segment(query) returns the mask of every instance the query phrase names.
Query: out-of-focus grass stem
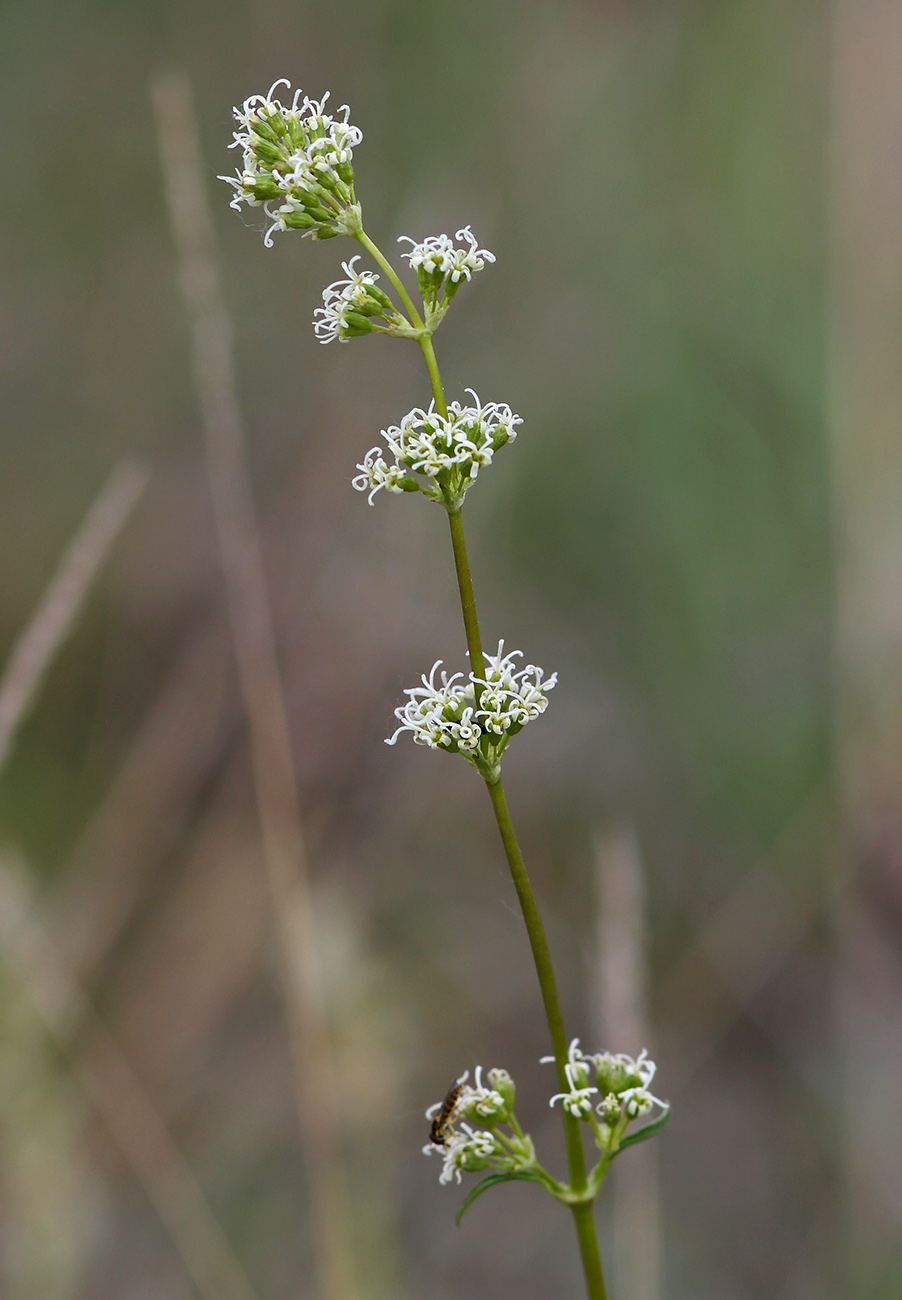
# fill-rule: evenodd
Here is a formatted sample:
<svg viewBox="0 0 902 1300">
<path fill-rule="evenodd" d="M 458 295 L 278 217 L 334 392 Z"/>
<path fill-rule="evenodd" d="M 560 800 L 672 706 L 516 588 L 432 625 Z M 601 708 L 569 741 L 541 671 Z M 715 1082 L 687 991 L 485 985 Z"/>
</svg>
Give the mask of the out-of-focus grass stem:
<svg viewBox="0 0 902 1300">
<path fill-rule="evenodd" d="M 17 730 L 32 706 L 45 673 L 55 655 L 70 633 L 102 564 L 147 484 L 148 472 L 143 466 L 132 462 L 124 462 L 115 468 L 67 548 L 54 575 L 29 623 L 14 645 L 0 680 L 0 771 L 5 766 Z"/>
<path fill-rule="evenodd" d="M 334 1070 L 326 1018 L 317 935 L 281 676 L 278 665 L 261 546 L 245 458 L 243 425 L 234 382 L 230 323 L 220 283 L 213 226 L 204 190 L 190 85 L 183 73 L 157 77 L 153 89 L 164 178 L 177 252 L 179 276 L 191 331 L 195 385 L 201 409 L 206 464 L 216 524 L 239 680 L 249 727 L 253 770 L 265 865 L 280 953 L 280 969 L 291 1042 L 298 1120 L 304 1149 L 311 1205 L 311 1239 L 322 1300 L 348 1300 L 354 1293 L 350 1216 L 342 1168 Z"/>
<path fill-rule="evenodd" d="M 80 1087 L 97 1110 L 170 1235 L 187 1272 L 203 1300 L 258 1300 L 257 1294 L 209 1208 L 203 1192 L 154 1105 L 117 1044 L 103 1024 L 88 997 L 60 956 L 60 949 L 36 917 L 15 871 L 0 862 L 0 952 L 13 970 L 33 1008 L 52 1039 L 65 1051 L 70 1047 L 70 1026 L 74 1020 L 88 1031 L 88 1042 L 73 1055 L 70 1069 Z"/>
</svg>

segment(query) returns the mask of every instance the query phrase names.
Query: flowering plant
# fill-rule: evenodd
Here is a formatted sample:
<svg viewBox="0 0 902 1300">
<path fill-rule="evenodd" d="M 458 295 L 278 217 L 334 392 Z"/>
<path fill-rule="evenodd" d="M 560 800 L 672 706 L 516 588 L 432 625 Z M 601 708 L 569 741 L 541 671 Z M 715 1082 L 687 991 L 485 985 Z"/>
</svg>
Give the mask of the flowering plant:
<svg viewBox="0 0 902 1300">
<path fill-rule="evenodd" d="M 538 1183 L 573 1214 L 589 1300 L 605 1300 L 606 1293 L 592 1209 L 610 1162 L 626 1148 L 659 1132 L 669 1117 L 669 1106 L 648 1091 L 656 1069 L 644 1050 L 637 1058 L 611 1053 L 583 1054 L 576 1038 L 568 1044 L 543 923 L 512 824 L 500 773 L 509 740 L 544 712 L 557 679 L 531 663 L 519 668 L 520 651 L 484 653 L 462 521 L 462 505 L 480 470 L 492 464 L 495 453 L 515 440 L 521 420 L 505 403 L 483 403 L 471 389 L 472 405 L 447 401 L 432 340 L 460 287 L 495 260 L 466 225 L 455 236 L 400 237 L 411 246 L 402 255 L 415 275 L 421 305 L 417 306 L 398 272 L 366 232 L 354 187 L 353 150 L 362 142 L 362 131 L 349 123 L 346 105 L 334 117 L 324 111 L 328 96 L 317 102 L 297 91 L 288 107 L 273 97 L 280 80 L 264 95 L 253 95 L 234 111 L 239 124 L 232 146 L 242 149 L 243 168 L 226 181 L 234 187 L 233 207 L 262 205 L 270 222 L 263 238 L 271 246 L 273 232 L 298 229 L 320 240 L 343 234 L 356 240 L 371 256 L 396 294 L 397 303 L 379 286 L 376 272 L 356 269 L 359 253 L 342 264 L 346 277 L 328 285 L 313 318 L 316 337 L 325 344 L 378 332 L 415 341 L 422 353 L 433 395 L 428 409 L 416 408 L 381 434 L 388 448 L 373 447 L 358 465 L 353 487 L 370 495 L 420 493 L 445 510 L 448 519 L 470 670 L 447 675 L 439 660 L 394 712 L 400 724 L 387 744 L 409 730 L 415 743 L 461 756 L 481 775 L 489 795 L 530 943 L 551 1041 L 558 1090 L 549 1103 L 561 1102 L 569 1180 L 559 1182 L 539 1163 L 534 1145 L 516 1117 L 514 1080 L 501 1068 L 458 1079 L 443 1101 L 429 1108 L 430 1140 L 424 1151 L 442 1155 L 441 1183 L 461 1182 L 464 1172 L 485 1175 L 466 1195 L 460 1214 L 488 1187 L 518 1178 Z M 583 1139 L 587 1129 L 598 1156 L 588 1170 Z M 659 1115 L 635 1129 L 630 1125 L 657 1110 Z"/>
</svg>

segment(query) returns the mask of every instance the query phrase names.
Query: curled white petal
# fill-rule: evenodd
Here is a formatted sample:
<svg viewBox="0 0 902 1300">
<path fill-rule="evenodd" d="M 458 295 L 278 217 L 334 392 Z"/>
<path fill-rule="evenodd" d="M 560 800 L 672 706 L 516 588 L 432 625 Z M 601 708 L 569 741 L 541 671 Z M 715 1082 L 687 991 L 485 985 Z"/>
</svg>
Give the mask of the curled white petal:
<svg viewBox="0 0 902 1300">
<path fill-rule="evenodd" d="M 407 242 L 412 246 L 401 254 L 414 270 L 420 270 L 455 284 L 471 279 L 473 274 L 484 268 L 486 262 L 495 262 L 494 254 L 485 249 L 479 249 L 470 227 L 466 226 L 457 232 L 456 239 L 464 240 L 468 247 L 457 247 L 447 234 L 428 236 L 419 242 L 408 236 L 399 236 L 399 242 Z"/>
</svg>

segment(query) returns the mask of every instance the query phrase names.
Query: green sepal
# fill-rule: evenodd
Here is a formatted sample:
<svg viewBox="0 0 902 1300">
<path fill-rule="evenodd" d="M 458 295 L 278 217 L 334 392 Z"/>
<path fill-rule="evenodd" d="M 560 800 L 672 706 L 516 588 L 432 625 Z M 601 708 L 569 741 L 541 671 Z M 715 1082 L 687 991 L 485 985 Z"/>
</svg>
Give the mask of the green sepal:
<svg viewBox="0 0 902 1300">
<path fill-rule="evenodd" d="M 282 191 L 272 174 L 264 176 L 256 176 L 250 190 L 255 199 L 262 201 L 278 198 Z"/>
<path fill-rule="evenodd" d="M 315 218 L 305 212 L 292 211 L 287 213 L 281 213 L 281 218 L 287 228 L 309 229 L 317 224 Z"/>
<path fill-rule="evenodd" d="M 287 135 L 287 124 L 281 112 L 277 110 L 272 112 L 264 119 L 267 125 L 279 136 Z"/>
<path fill-rule="evenodd" d="M 368 318 L 356 312 L 345 312 L 340 332 L 342 337 L 358 337 L 372 332 L 374 327 Z"/>
<path fill-rule="evenodd" d="M 441 272 L 430 270 L 423 266 L 418 266 L 416 272 L 418 286 L 424 301 L 433 299 L 441 286 L 444 278 Z"/>
<path fill-rule="evenodd" d="M 320 222 L 330 222 L 334 216 L 334 212 L 325 207 L 316 196 L 311 196 L 304 191 L 298 197 L 304 208 L 307 213 L 316 220 Z"/>
<path fill-rule="evenodd" d="M 612 1159 L 627 1147 L 651 1137 L 662 1131 L 670 1119 L 671 1109 L 669 1105 L 660 1117 L 632 1133 L 625 1136 L 621 1139 L 617 1149 L 612 1155 Z"/>
<path fill-rule="evenodd" d="M 416 479 L 411 476 L 406 476 L 399 480 L 397 484 L 404 492 L 423 491 L 422 485 Z"/>
<path fill-rule="evenodd" d="M 251 129 L 258 138 L 267 140 L 276 144 L 279 139 L 278 133 L 272 124 L 273 119 L 266 117 L 258 117 L 251 122 Z"/>
<path fill-rule="evenodd" d="M 484 1178 L 474 1187 L 467 1194 L 456 1217 L 456 1224 L 459 1225 L 465 1212 L 478 1197 L 492 1186 L 505 1182 L 517 1180 L 534 1181 L 544 1186 L 543 1180 L 539 1174 L 530 1170 L 513 1170 L 493 1173 Z"/>
<path fill-rule="evenodd" d="M 331 226 L 323 226 L 315 232 L 313 237 L 318 240 L 323 240 L 332 238 L 337 236 L 338 232 Z"/>
<path fill-rule="evenodd" d="M 256 158 L 270 166 L 280 160 L 283 151 L 275 144 L 267 140 L 262 138 L 258 135 L 256 139 L 251 146 L 251 150 Z"/>
<path fill-rule="evenodd" d="M 367 291 L 368 295 L 376 300 L 384 308 L 391 308 L 394 312 L 394 305 L 388 295 L 380 288 L 376 285 L 372 284 L 367 284 Z"/>
</svg>

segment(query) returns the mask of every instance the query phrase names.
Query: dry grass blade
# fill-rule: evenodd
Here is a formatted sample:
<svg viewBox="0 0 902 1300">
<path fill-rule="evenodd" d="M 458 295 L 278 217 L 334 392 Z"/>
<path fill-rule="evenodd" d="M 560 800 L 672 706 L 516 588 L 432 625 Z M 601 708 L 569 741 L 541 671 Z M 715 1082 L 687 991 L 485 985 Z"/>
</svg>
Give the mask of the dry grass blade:
<svg viewBox="0 0 902 1300">
<path fill-rule="evenodd" d="M 91 1103 L 95 1106 L 169 1232 L 190 1277 L 205 1300 L 258 1300 L 257 1295 L 208 1207 L 204 1194 L 130 1065 L 94 1011 L 87 996 L 59 959 L 59 951 L 31 910 L 24 888 L 11 870 L 0 863 L 0 942 L 4 957 L 15 972 L 37 1014 L 56 1043 L 67 1046 L 70 1017 L 75 1016 L 90 1032 L 90 1046 L 73 1061 L 72 1071 Z"/>
<path fill-rule="evenodd" d="M 67 549 L 38 609 L 14 647 L 0 682 L 0 770 L 5 765 L 18 727 L 30 709 L 44 675 L 55 654 L 70 632 L 99 569 L 147 483 L 148 473 L 142 466 L 127 461 L 115 469 Z"/>
<path fill-rule="evenodd" d="M 652 1048 L 647 1010 L 647 945 L 643 864 L 635 832 L 625 827 L 597 837 L 595 845 L 597 916 L 597 993 L 602 1045 L 608 1050 L 636 1053 L 643 1047 Z M 660 1300 L 662 1290 L 660 1192 L 657 1143 L 647 1141 L 619 1162 L 614 1172 L 614 1226 L 616 1279 L 619 1293 L 637 1300 Z M 667 1080 L 662 1082 L 667 1096 Z"/>
<path fill-rule="evenodd" d="M 347 1300 L 353 1292 L 349 1219 L 339 1154 L 339 1133 L 331 1052 L 326 1024 L 316 929 L 282 686 L 276 654 L 261 548 L 245 460 L 242 421 L 235 390 L 231 348 L 231 328 L 220 285 L 212 223 L 204 192 L 190 86 L 183 74 L 157 78 L 153 90 L 165 183 L 178 257 L 180 281 L 191 328 L 195 383 L 202 414 L 206 462 L 226 585 L 230 620 L 242 695 L 249 724 L 256 794 L 266 868 L 278 936 L 282 979 L 291 1036 L 300 1129 L 309 1177 L 312 1212 L 312 1244 L 316 1257 L 321 1295 L 329 1300 Z"/>
</svg>

